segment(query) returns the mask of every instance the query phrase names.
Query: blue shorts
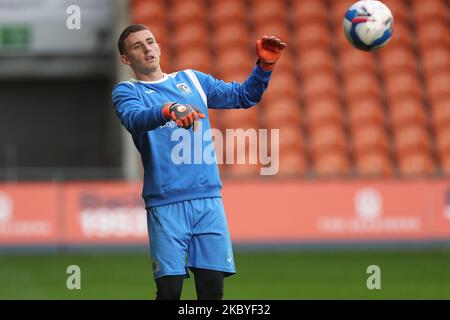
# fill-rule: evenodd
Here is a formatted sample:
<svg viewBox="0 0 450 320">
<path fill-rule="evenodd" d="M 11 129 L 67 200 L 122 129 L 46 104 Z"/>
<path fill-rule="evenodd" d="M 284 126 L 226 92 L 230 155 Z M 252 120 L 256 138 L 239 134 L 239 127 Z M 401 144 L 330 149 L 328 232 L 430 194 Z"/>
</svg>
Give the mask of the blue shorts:
<svg viewBox="0 0 450 320">
<path fill-rule="evenodd" d="M 147 221 L 154 278 L 170 275 L 184 275 L 189 278 L 188 268 L 198 268 L 222 271 L 227 276 L 235 273 L 234 257 L 223 205 L 221 198 L 206 198 L 178 202 L 171 204 L 147 208 Z"/>
</svg>

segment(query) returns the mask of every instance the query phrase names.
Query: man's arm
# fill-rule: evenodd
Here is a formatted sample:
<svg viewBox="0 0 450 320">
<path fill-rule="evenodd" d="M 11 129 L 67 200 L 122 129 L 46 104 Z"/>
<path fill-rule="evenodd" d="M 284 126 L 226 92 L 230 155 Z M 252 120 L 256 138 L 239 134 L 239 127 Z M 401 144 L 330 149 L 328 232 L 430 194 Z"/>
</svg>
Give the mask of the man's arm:
<svg viewBox="0 0 450 320">
<path fill-rule="evenodd" d="M 115 86 L 112 94 L 112 98 L 117 114 L 125 128 L 132 134 L 139 134 L 154 129 L 167 122 L 169 120 L 164 117 L 160 106 L 150 107 L 144 106 L 137 93 L 132 83 L 122 82 Z"/>
<path fill-rule="evenodd" d="M 195 120 L 202 119 L 206 117 L 200 110 L 188 105 L 182 105 L 175 102 L 168 102 L 161 106 L 156 106 L 150 107 L 144 106 L 141 100 L 138 96 L 133 84 L 129 82 L 123 82 L 116 85 L 113 91 L 112 98 L 117 114 L 125 128 L 132 134 L 140 134 L 144 132 L 152 130 L 166 123 L 167 121 L 172 120 L 176 122 L 178 126 L 187 129 L 191 128 Z"/>
<path fill-rule="evenodd" d="M 253 70 L 249 77 L 241 84 L 236 82 L 227 83 L 221 80 L 216 79 L 213 77 L 197 71 L 194 71 L 207 97 L 208 107 L 216 109 L 248 108 L 258 103 L 267 87 L 271 76 L 272 71 L 278 59 L 280 58 L 282 51 L 287 45 L 274 37 L 269 37 L 265 36 L 256 41 L 256 54 L 258 58 L 257 65 Z"/>
<path fill-rule="evenodd" d="M 224 82 L 223 80 L 219 80 L 211 76 L 198 71 L 194 71 L 206 95 L 209 108 L 216 109 L 248 108 L 258 103 L 267 87 L 271 75 L 271 71 L 264 71 L 258 66 L 256 66 L 251 74 L 243 83 L 233 82 Z"/>
</svg>

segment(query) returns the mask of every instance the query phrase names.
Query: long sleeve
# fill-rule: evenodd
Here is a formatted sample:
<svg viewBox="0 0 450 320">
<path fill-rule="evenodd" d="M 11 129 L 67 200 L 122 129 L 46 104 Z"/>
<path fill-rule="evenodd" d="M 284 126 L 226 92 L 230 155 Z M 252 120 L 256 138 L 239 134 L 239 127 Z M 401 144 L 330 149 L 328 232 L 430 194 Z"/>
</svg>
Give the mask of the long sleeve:
<svg viewBox="0 0 450 320">
<path fill-rule="evenodd" d="M 112 98 L 117 114 L 125 128 L 132 134 L 140 134 L 147 131 L 152 130 L 168 121 L 163 116 L 161 110 L 161 106 L 157 106 L 153 107 L 144 105 L 132 83 L 130 82 L 122 82 L 117 84 L 112 93 Z"/>
<path fill-rule="evenodd" d="M 207 99 L 208 107 L 214 109 L 229 109 L 248 108 L 258 103 L 267 87 L 271 76 L 271 71 L 264 71 L 258 66 L 256 66 L 250 75 L 242 84 L 237 82 L 226 82 L 217 79 L 211 76 L 198 71 L 194 71 L 206 95 Z"/>
</svg>

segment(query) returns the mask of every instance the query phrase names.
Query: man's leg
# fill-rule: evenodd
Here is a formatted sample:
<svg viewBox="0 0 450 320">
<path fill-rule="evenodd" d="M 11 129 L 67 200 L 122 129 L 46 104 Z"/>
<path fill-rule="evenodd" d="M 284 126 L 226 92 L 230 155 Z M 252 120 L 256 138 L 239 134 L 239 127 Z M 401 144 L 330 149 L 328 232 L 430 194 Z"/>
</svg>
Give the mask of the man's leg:
<svg viewBox="0 0 450 320">
<path fill-rule="evenodd" d="M 147 208 L 148 230 L 149 236 L 152 267 L 157 289 L 156 300 L 175 300 L 180 299 L 183 282 L 183 279 L 189 275 L 186 268 L 185 258 L 188 246 L 189 236 L 189 226 L 184 211 L 183 202 L 163 206 Z"/>
<path fill-rule="evenodd" d="M 224 284 L 224 277 L 230 276 L 236 272 L 235 268 L 231 241 L 228 230 L 223 204 L 221 198 L 206 198 L 192 201 L 194 208 L 194 219 L 193 236 L 189 245 L 188 252 L 188 267 L 194 273 L 198 299 L 209 299 L 214 300 L 223 298 Z"/>
<path fill-rule="evenodd" d="M 195 283 L 197 295 L 197 300 L 222 300 L 223 296 L 224 280 L 224 273 L 220 271 L 196 268 L 190 268 L 194 274 L 195 278 Z"/>
<path fill-rule="evenodd" d="M 182 289 L 183 283 L 185 276 L 163 276 L 163 277 L 156 279 L 157 292 L 156 293 L 156 300 L 179 300 L 181 296 Z"/>
</svg>

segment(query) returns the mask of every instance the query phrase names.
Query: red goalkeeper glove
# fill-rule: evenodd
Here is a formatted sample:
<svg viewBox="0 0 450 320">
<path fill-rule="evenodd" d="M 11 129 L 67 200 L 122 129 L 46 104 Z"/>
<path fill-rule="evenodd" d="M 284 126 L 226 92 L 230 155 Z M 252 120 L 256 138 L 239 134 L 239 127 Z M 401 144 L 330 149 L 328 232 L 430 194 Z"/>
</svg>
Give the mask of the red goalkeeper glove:
<svg viewBox="0 0 450 320">
<path fill-rule="evenodd" d="M 258 57 L 258 61 L 257 64 L 264 70 L 269 71 L 273 70 L 275 64 L 280 57 L 283 49 L 288 45 L 285 43 L 281 42 L 281 40 L 272 36 L 265 36 L 260 39 L 256 41 L 256 53 Z"/>
<path fill-rule="evenodd" d="M 195 120 L 202 119 L 206 117 L 200 110 L 189 105 L 185 105 L 181 104 L 174 102 L 176 103 L 169 103 L 165 104 L 162 110 L 163 117 L 167 120 L 172 120 L 176 122 L 178 126 L 187 129 L 191 128 Z"/>
</svg>

